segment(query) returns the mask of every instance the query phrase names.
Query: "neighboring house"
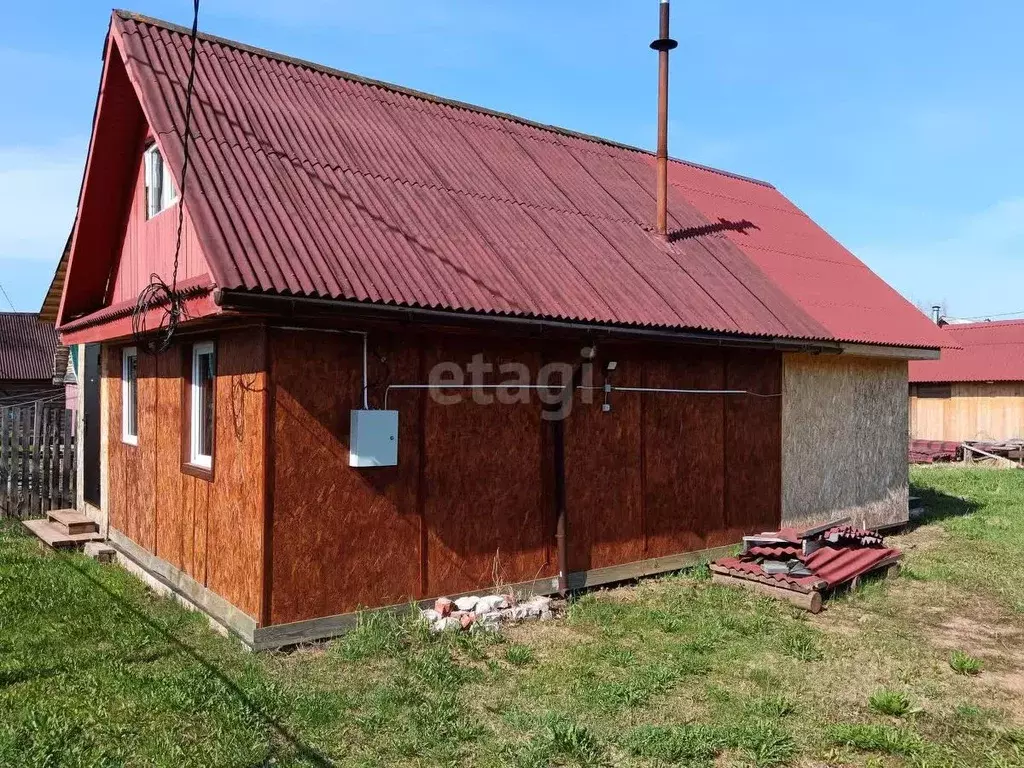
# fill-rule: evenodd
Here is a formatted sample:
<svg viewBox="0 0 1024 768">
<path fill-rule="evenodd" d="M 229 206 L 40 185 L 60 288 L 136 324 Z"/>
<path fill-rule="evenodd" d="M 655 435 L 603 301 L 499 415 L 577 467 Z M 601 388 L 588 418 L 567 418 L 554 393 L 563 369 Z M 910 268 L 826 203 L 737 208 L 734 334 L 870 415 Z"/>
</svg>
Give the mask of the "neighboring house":
<svg viewBox="0 0 1024 768">
<path fill-rule="evenodd" d="M 79 397 L 77 364 L 80 351 L 78 347 L 68 347 L 59 343 L 55 350 L 52 365 L 53 385 L 64 387 L 66 408 L 74 413 L 79 410 Z M 56 324 L 67 268 L 70 250 L 71 240 L 70 235 L 55 271 L 38 316 L 39 321 L 52 327 Z"/>
<path fill-rule="evenodd" d="M 93 132 L 59 318 L 64 344 L 91 344 L 100 378 L 94 409 L 103 437 L 81 453 L 101 486 L 85 506 L 124 554 L 257 648 L 338 633 L 358 609 L 514 584 L 550 592 L 671 570 L 737 542 L 743 533 L 849 515 L 860 525 L 907 520 L 907 360 L 937 357 L 946 335 L 769 184 L 675 160 L 670 164 L 669 241 L 653 233 L 655 158 L 644 151 L 370 80 L 209 36 L 200 39 L 183 243 L 177 276 L 187 313 L 170 351 L 150 357 L 131 333 L 136 299 L 154 272 L 171 282 L 182 167 L 183 100 L 188 44 L 185 29 L 119 11 L 112 18 Z M 562 406 L 549 390 L 426 390 L 491 365 L 537 387 L 553 362 L 582 385 L 565 420 L 548 420 Z"/>
<path fill-rule="evenodd" d="M 912 439 L 943 441 L 1002 441 L 1024 438 L 1024 320 L 1004 321 L 945 325 L 943 330 L 960 349 L 945 349 L 940 360 L 910 363 L 910 410 Z"/>
<path fill-rule="evenodd" d="M 0 405 L 7 406 L 39 400 L 50 402 L 62 395 L 62 388 L 54 383 L 54 370 L 55 354 L 58 347 L 58 335 L 52 324 L 41 323 L 37 313 L 0 313 Z"/>
</svg>

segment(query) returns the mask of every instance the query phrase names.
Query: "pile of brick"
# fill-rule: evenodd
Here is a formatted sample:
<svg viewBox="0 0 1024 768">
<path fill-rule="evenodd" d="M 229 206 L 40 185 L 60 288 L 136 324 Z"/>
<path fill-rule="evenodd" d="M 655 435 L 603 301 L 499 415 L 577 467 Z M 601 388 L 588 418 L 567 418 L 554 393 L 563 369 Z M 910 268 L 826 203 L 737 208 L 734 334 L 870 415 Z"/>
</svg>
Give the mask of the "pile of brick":
<svg viewBox="0 0 1024 768">
<path fill-rule="evenodd" d="M 483 596 L 465 596 L 454 600 L 444 597 L 437 599 L 433 607 L 421 610 L 421 618 L 428 623 L 432 631 L 464 631 L 472 628 L 495 629 L 501 624 L 533 620 L 549 620 L 554 618 L 552 599 L 544 596 L 536 596 L 521 600 L 511 594 L 494 594 Z"/>
</svg>

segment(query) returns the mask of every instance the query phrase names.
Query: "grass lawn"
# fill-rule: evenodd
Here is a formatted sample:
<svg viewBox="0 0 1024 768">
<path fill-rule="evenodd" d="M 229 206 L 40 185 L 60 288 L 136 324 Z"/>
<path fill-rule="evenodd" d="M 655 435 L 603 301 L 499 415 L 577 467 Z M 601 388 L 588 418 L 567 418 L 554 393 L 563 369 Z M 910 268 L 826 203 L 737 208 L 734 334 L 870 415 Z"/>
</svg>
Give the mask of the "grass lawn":
<svg viewBox="0 0 1024 768">
<path fill-rule="evenodd" d="M 430 636 L 414 623 L 378 617 L 331 644 L 280 654 L 253 655 L 210 631 L 202 618 L 150 593 L 126 572 L 76 556 L 45 556 L 13 524 L 0 525 L 0 766 L 258 766 L 262 765 L 687 766 L 1024 766 L 1024 472 L 933 468 L 913 471 L 915 488 L 932 510 L 927 523 L 896 540 L 907 554 L 902 578 L 870 584 L 827 603 L 827 611 L 813 618 L 786 605 L 710 584 L 706 569 L 587 595 L 573 603 L 565 620 L 512 628 L 499 636 L 480 634 Z"/>
</svg>

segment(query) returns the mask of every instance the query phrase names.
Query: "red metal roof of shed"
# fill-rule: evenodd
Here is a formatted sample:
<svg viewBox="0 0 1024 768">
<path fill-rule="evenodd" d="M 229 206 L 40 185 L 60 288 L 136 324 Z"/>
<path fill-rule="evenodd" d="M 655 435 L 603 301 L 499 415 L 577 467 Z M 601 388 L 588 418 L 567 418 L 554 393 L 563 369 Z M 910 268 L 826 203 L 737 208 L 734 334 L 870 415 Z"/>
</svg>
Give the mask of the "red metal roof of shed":
<svg viewBox="0 0 1024 768">
<path fill-rule="evenodd" d="M 650 153 L 354 76 L 204 35 L 199 44 L 192 176 L 187 201 L 217 285 L 223 288 L 497 314 L 808 339 L 820 339 L 937 348 L 946 338 L 935 326 L 770 185 L 678 161 L 671 163 L 670 226 L 676 231 L 669 245 L 653 235 L 654 158 Z M 184 86 L 187 70 L 187 30 L 150 19 L 116 11 L 111 29 L 143 108 L 176 176 L 180 176 Z"/>
<path fill-rule="evenodd" d="M 918 383 L 941 382 L 993 382 L 1024 381 L 1024 320 L 1004 321 L 946 325 L 942 330 L 962 349 L 943 349 L 941 359 L 934 361 L 911 361 L 909 373 L 910 381 Z"/>
<path fill-rule="evenodd" d="M 58 344 L 57 333 L 53 325 L 41 322 L 37 313 L 0 313 L 0 380 L 50 380 L 53 376 L 54 354 Z"/>
</svg>

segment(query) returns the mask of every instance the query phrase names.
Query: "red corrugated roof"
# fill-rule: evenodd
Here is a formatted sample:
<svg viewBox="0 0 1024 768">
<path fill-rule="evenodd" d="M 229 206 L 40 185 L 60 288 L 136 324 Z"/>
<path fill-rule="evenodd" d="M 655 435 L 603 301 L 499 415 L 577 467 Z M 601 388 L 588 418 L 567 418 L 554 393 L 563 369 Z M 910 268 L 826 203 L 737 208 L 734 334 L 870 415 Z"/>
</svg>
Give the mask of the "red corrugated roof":
<svg viewBox="0 0 1024 768">
<path fill-rule="evenodd" d="M 0 380 L 50 380 L 53 376 L 54 355 L 58 342 L 57 333 L 53 325 L 41 322 L 37 313 L 0 313 Z"/>
<path fill-rule="evenodd" d="M 414 92 L 203 35 L 199 48 L 194 131 L 196 139 L 188 204 L 217 284 L 223 288 L 478 312 L 796 338 L 938 347 L 945 337 L 931 323 L 770 185 L 677 161 L 671 167 L 670 224 L 677 234 L 669 246 L 652 235 L 654 162 L 650 153 Z M 111 27 L 145 112 L 176 175 L 180 174 L 187 39 L 182 28 L 118 11 Z"/>
<path fill-rule="evenodd" d="M 858 576 L 869 572 L 884 561 L 901 556 L 900 550 L 884 547 L 840 547 L 824 546 L 807 556 L 799 558 L 814 575 L 798 577 L 785 574 L 766 574 L 758 563 L 752 560 L 735 557 L 718 559 L 713 565 L 720 570 L 728 571 L 731 575 L 763 581 L 774 582 L 806 592 L 816 589 L 829 589 L 843 584 Z"/>
<path fill-rule="evenodd" d="M 909 374 L 911 382 L 921 383 L 940 382 L 1012 382 L 1024 381 L 1024 319 L 992 322 L 948 325 L 942 329 L 961 349 L 943 349 L 940 360 L 934 361 L 911 361 Z"/>
</svg>

